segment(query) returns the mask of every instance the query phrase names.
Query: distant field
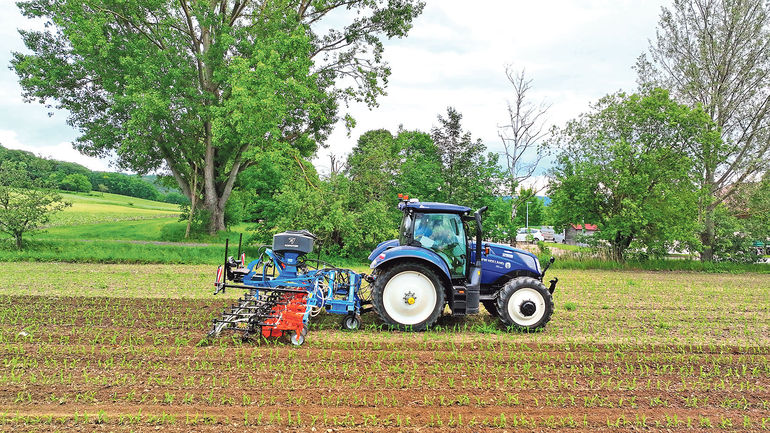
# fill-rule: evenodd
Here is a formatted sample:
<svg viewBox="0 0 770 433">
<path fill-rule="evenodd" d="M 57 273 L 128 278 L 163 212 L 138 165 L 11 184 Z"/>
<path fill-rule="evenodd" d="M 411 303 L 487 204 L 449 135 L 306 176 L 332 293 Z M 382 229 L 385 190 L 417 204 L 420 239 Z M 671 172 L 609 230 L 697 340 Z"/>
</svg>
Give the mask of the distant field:
<svg viewBox="0 0 770 433">
<path fill-rule="evenodd" d="M 71 202 L 72 206 L 53 216 L 50 227 L 79 225 L 158 218 L 170 218 L 179 216 L 179 205 L 165 203 L 108 193 L 93 193 L 87 194 L 62 193 L 64 200 Z"/>
</svg>

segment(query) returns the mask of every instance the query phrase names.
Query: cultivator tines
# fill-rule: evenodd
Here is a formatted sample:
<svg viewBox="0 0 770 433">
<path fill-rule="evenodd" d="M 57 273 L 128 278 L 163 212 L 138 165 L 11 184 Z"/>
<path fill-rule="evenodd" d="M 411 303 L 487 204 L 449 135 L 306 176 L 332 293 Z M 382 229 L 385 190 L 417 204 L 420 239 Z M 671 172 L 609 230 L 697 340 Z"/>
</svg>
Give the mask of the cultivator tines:
<svg viewBox="0 0 770 433">
<path fill-rule="evenodd" d="M 225 330 L 231 330 L 242 333 L 246 336 L 260 334 L 265 337 L 280 337 L 286 332 L 291 332 L 292 344 L 302 344 L 306 333 L 305 326 L 305 317 L 308 310 L 307 302 L 308 292 L 287 288 L 263 288 L 261 289 L 253 289 L 228 310 L 223 311 L 221 318 L 214 320 L 214 326 L 207 336 L 215 337 Z"/>
<path fill-rule="evenodd" d="M 312 251 L 314 235 L 305 231 L 288 231 L 274 236 L 272 249 L 267 246 L 260 247 L 258 257 L 247 264 L 239 243 L 240 263 L 227 255 L 229 240 L 225 245 L 225 261 L 217 270 L 214 294 L 224 293 L 227 288 L 248 290 L 248 294 L 222 313 L 221 318 L 216 319 L 208 337 L 216 337 L 226 330 L 232 330 L 247 335 L 261 335 L 265 337 L 278 337 L 289 333 L 293 344 L 300 345 L 304 342 L 309 320 L 321 312 L 345 315 L 341 325 L 347 330 L 359 329 L 363 301 L 358 294 L 365 276 L 348 269 L 337 268 L 319 260 L 311 260 L 304 257 Z"/>
<path fill-rule="evenodd" d="M 263 337 L 280 337 L 286 332 L 291 332 L 291 338 L 293 343 L 298 345 L 302 343 L 306 334 L 305 321 L 305 317 L 308 310 L 307 301 L 308 297 L 308 293 L 284 293 L 280 295 L 280 300 L 273 305 L 269 314 L 260 323 Z"/>
</svg>

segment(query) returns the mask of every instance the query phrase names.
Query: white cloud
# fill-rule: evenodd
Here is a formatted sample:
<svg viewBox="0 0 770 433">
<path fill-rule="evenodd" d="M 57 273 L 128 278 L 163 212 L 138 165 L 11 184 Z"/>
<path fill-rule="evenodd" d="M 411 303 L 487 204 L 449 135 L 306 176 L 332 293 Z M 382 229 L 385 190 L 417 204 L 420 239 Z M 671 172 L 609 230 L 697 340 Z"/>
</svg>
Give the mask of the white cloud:
<svg viewBox="0 0 770 433">
<path fill-rule="evenodd" d="M 38 156 L 50 159 L 77 163 L 95 171 L 111 171 L 107 160 L 89 157 L 82 154 L 72 147 L 70 143 L 64 141 L 54 145 L 40 146 L 31 146 L 20 142 L 15 131 L 7 130 L 0 130 L 0 144 L 9 149 L 29 151 Z"/>
<path fill-rule="evenodd" d="M 662 0 L 640 2 L 629 0 L 586 0 L 582 1 L 550 0 L 535 2 L 506 2 L 482 0 L 473 3 L 457 0 L 429 2 L 407 38 L 386 42 L 385 57 L 392 69 L 387 96 L 380 99 L 380 106 L 371 111 L 362 106 L 353 106 L 350 110 L 357 120 L 357 126 L 347 138 L 344 127 L 338 126 L 329 141 L 329 149 L 321 150 L 315 162 L 321 171 L 328 171 L 328 153 L 348 154 L 359 136 L 369 129 L 386 128 L 393 131 L 402 123 L 406 128 L 428 131 L 436 122 L 436 116 L 445 113 L 447 105 L 455 106 L 463 115 L 463 126 L 495 152 L 501 150 L 497 136 L 497 126 L 505 121 L 505 103 L 512 95 L 504 73 L 504 65 L 511 64 L 517 68 L 524 67 L 533 80 L 532 101 L 544 100 L 552 104 L 548 119 L 558 126 L 588 110 L 589 104 L 604 95 L 621 89 L 634 90 L 635 74 L 631 68 L 637 56 L 646 50 L 648 39 L 653 37 Z"/>
</svg>

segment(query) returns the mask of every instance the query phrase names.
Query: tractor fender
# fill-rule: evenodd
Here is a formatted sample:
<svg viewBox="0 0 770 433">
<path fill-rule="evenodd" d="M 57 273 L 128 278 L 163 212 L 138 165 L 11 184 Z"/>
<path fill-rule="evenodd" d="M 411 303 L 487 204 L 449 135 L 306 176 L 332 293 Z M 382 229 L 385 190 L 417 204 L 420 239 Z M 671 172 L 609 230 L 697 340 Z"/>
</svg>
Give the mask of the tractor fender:
<svg viewBox="0 0 770 433">
<path fill-rule="evenodd" d="M 439 278 L 445 281 L 451 281 L 449 269 L 445 261 L 439 255 L 432 251 L 423 248 L 408 246 L 397 246 L 388 249 L 384 249 L 378 255 L 374 256 L 370 265 L 371 270 L 380 268 L 387 263 L 392 263 L 406 259 L 426 262 L 439 270 Z"/>
<path fill-rule="evenodd" d="M 393 240 L 384 241 L 378 244 L 371 253 L 368 257 L 368 259 L 370 262 L 374 260 L 374 258 L 381 254 L 384 250 L 391 248 L 396 247 L 400 244 L 398 239 L 391 239 Z"/>
</svg>

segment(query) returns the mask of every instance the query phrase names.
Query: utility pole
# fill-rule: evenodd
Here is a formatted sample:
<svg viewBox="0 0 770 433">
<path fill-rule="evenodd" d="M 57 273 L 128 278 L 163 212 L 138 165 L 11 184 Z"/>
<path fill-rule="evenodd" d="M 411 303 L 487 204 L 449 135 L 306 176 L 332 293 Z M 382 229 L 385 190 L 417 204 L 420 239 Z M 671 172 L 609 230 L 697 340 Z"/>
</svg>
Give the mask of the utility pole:
<svg viewBox="0 0 770 433">
<path fill-rule="evenodd" d="M 526 203 L 526 226 L 527 232 L 529 235 L 529 205 L 531 202 L 529 201 L 527 202 Z"/>
</svg>

